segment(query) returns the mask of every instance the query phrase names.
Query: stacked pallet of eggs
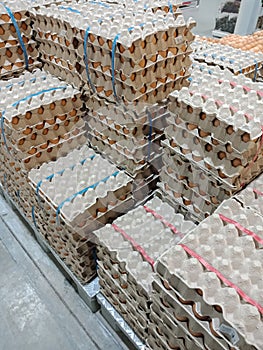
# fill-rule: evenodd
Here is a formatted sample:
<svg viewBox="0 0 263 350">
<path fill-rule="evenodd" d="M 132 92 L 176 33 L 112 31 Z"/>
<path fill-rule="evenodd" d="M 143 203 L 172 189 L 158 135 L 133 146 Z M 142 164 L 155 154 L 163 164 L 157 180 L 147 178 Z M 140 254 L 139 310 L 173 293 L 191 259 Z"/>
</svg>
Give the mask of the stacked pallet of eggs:
<svg viewBox="0 0 263 350">
<path fill-rule="evenodd" d="M 145 340 L 148 335 L 148 330 L 150 306 L 151 284 L 154 276 L 153 267 L 155 260 L 172 245 L 176 244 L 188 232 L 196 226 L 193 223 L 185 220 L 181 214 L 176 214 L 172 207 L 166 203 L 161 201 L 158 197 L 155 197 L 143 206 L 140 206 L 114 221 L 113 225 L 107 225 L 95 233 L 98 239 L 97 245 L 98 271 L 101 288 L 101 291 L 104 295 L 122 316 L 138 335 L 141 339 Z"/>
<path fill-rule="evenodd" d="M 263 58 L 263 53 L 257 52 L 243 51 L 243 48 L 237 49 L 230 46 L 221 44 L 220 42 L 214 43 L 204 40 L 199 40 L 198 38 L 194 42 L 192 46 L 193 52 L 193 58 L 200 62 L 204 62 L 212 66 L 217 65 L 225 69 L 229 69 L 234 75 L 243 74 L 252 79 L 256 80 L 262 68 Z"/>
<path fill-rule="evenodd" d="M 71 150 L 86 142 L 84 123 L 80 109 L 82 102 L 80 98 L 80 93 L 69 85 L 46 73 L 37 70 L 35 73 L 26 72 L 18 78 L 14 78 L 8 81 L 1 81 L 0 90 L 2 104 L 1 117 L 1 181 L 14 199 L 17 199 L 17 193 L 21 192 L 27 181 L 27 174 L 30 169 L 37 167 L 43 163 L 57 158 L 66 154 Z M 30 215 L 31 209 L 25 199 L 23 207 L 27 215 Z"/>
<path fill-rule="evenodd" d="M 21 1 L 3 1 L 0 5 L 0 75 L 1 79 L 8 78 L 15 73 L 19 73 L 25 69 L 31 69 L 40 64 L 37 60 L 38 56 L 37 43 L 32 38 L 32 33 L 33 31 L 30 25 L 31 20 L 27 8 L 26 4 Z"/>
<path fill-rule="evenodd" d="M 109 100 L 143 101 L 149 103 L 163 100 L 172 91 L 186 85 L 189 74 L 188 69 L 191 63 L 189 56 L 191 52 L 190 44 L 193 39 L 191 28 L 196 24 L 191 20 L 186 23 L 176 6 L 172 7 L 174 12 L 167 12 L 160 10 L 154 12 L 152 8 L 144 9 L 144 4 L 139 2 L 134 13 L 134 8 L 99 2 L 89 2 L 83 3 L 71 2 L 70 4 L 52 5 L 48 8 L 41 7 L 34 12 L 34 29 L 36 30 L 45 69 L 79 87 L 90 89 Z"/>
<path fill-rule="evenodd" d="M 189 89 L 184 88 L 179 92 L 175 91 L 170 95 L 168 108 L 172 114 L 167 120 L 169 125 L 165 130 L 166 139 L 163 143 L 164 149 L 164 154 L 163 158 L 164 166 L 161 173 L 161 187 L 164 193 L 168 194 L 173 203 L 185 206 L 200 221 L 212 213 L 223 200 L 228 198 L 263 171 L 263 149 L 262 122 L 263 92 L 262 87 L 259 83 L 255 83 L 243 76 L 234 76 L 229 72 L 225 73 L 218 68 L 214 70 L 205 65 L 195 65 L 192 74 L 192 81 Z"/>
<path fill-rule="evenodd" d="M 227 200 L 212 216 L 206 219 L 178 245 L 172 248 L 159 259 L 156 265 L 156 273 L 153 285 L 153 303 L 151 313 L 156 331 L 148 341 L 154 349 L 168 349 L 181 348 L 174 334 L 175 329 L 185 340 L 184 344 L 186 349 L 207 349 L 211 350 L 234 349 L 261 349 L 263 340 L 263 329 L 262 316 L 263 312 L 262 285 L 262 249 L 263 240 L 262 231 L 250 231 L 263 223 L 262 216 L 260 223 L 258 217 L 252 216 L 250 222 L 257 221 L 253 226 L 246 226 L 243 219 L 248 214 L 245 209 L 239 208 L 239 213 L 234 207 L 232 202 L 238 203 L 232 200 Z"/>
<path fill-rule="evenodd" d="M 74 150 L 65 157 L 60 158 L 54 162 L 45 163 L 38 169 L 32 169 L 29 173 L 29 181 L 28 198 L 30 205 L 33 209 L 34 222 L 43 236 L 71 269 L 82 283 L 86 283 L 96 275 L 96 266 L 94 246 L 94 237 L 92 232 L 124 213 L 132 207 L 134 203 L 132 179 L 84 145 L 80 150 Z"/>
</svg>

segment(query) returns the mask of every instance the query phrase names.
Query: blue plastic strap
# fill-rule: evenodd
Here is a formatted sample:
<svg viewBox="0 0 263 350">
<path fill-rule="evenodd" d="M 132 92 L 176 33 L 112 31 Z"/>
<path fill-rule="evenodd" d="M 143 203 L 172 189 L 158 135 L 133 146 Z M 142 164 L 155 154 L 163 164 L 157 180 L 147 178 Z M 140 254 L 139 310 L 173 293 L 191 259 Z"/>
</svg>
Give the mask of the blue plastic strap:
<svg viewBox="0 0 263 350">
<path fill-rule="evenodd" d="M 90 74 L 89 72 L 89 68 L 88 63 L 89 65 L 88 58 L 88 54 L 87 49 L 88 49 L 87 45 L 88 37 L 90 29 L 90 25 L 86 30 L 85 32 L 84 43 L 84 60 L 86 71 L 87 76 L 89 84 L 94 94 L 96 90 L 91 80 Z"/>
<path fill-rule="evenodd" d="M 55 173 L 51 174 L 44 179 L 39 181 L 36 187 L 36 194 L 38 197 L 38 202 L 39 200 L 39 191 L 42 184 L 44 180 L 50 181 L 51 180 L 52 180 L 55 175 L 63 175 L 63 174 L 67 168 L 65 168 Z M 92 161 L 96 156 L 95 154 L 91 156 L 80 161 L 79 163 L 82 165 L 89 159 Z M 73 170 L 74 168 L 77 164 L 75 164 L 71 166 L 68 168 Z"/>
<path fill-rule="evenodd" d="M 93 1 L 89 1 L 90 4 L 92 4 L 104 7 L 105 8 L 110 8 L 110 6 L 102 2 Z"/>
<path fill-rule="evenodd" d="M 7 144 L 7 141 L 4 128 L 4 122 L 5 118 L 4 114 L 5 116 L 5 111 L 2 112 L 1 121 L 1 132 L 5 146 L 8 153 L 10 154 L 10 151 Z"/>
<path fill-rule="evenodd" d="M 150 160 L 152 144 L 152 130 L 153 132 L 152 118 L 151 114 L 149 110 L 147 110 L 147 114 L 149 121 L 150 128 L 148 136 L 148 152 L 147 161 L 149 161 Z"/>
<path fill-rule="evenodd" d="M 120 37 L 121 34 L 120 33 L 116 35 L 113 42 L 111 54 L 112 55 L 111 60 L 112 79 L 112 85 L 114 96 L 118 101 L 118 97 L 116 92 L 115 81 L 115 55 L 117 43 L 117 41 Z"/>
<path fill-rule="evenodd" d="M 256 64 L 254 77 L 253 80 L 255 83 L 256 81 L 258 70 L 258 62 L 255 60 L 254 59 L 255 64 Z"/>
<path fill-rule="evenodd" d="M 74 13 L 81 14 L 81 12 L 77 10 L 70 7 L 60 6 L 59 5 L 59 9 L 67 10 Z"/>
<path fill-rule="evenodd" d="M 32 98 L 33 97 L 38 96 L 45 93 L 53 91 L 62 90 L 67 88 L 67 86 L 60 86 L 58 87 L 46 89 L 40 91 L 29 95 L 19 100 L 12 104 L 12 107 L 16 107 L 19 103 L 26 101 Z"/>
<path fill-rule="evenodd" d="M 121 171 L 117 171 L 112 174 L 99 181 L 94 184 L 87 187 L 72 195 L 59 204 L 57 209 L 56 212 L 56 219 L 58 224 L 59 222 L 59 215 L 61 210 L 64 205 L 65 204 L 72 201 L 73 200 L 79 195 L 85 195 L 86 192 L 90 189 L 94 189 L 101 183 L 105 183 L 112 177 L 116 177 L 120 172 Z"/>
<path fill-rule="evenodd" d="M 33 205 L 32 208 L 31 213 L 33 222 L 36 229 L 38 229 L 35 216 L 35 208 Z"/>
<path fill-rule="evenodd" d="M 173 7 L 170 1 L 168 1 L 169 11 L 173 14 L 174 13 L 173 8 Z"/>
<path fill-rule="evenodd" d="M 25 62 L 26 69 L 28 69 L 29 64 L 28 57 L 25 45 L 23 41 L 19 27 L 15 18 L 10 8 L 6 6 L 3 2 L 0 2 L 0 3 L 5 9 L 11 19 L 12 22 L 15 28 L 18 38 L 20 44 L 23 51 L 24 58 Z"/>
</svg>

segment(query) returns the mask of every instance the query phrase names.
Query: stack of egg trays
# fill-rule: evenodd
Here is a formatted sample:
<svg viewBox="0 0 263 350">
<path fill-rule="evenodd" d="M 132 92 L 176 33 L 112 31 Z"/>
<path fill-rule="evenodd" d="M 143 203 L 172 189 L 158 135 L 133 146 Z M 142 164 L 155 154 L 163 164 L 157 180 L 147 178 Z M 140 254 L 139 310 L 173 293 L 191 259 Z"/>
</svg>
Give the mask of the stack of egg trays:
<svg viewBox="0 0 263 350">
<path fill-rule="evenodd" d="M 186 206 L 202 220 L 213 212 L 222 201 L 230 197 L 259 174 L 263 170 L 262 115 L 262 103 L 263 90 L 260 84 L 251 82 L 247 84 L 247 80 L 241 76 L 235 77 L 227 73 L 225 77 L 216 70 L 214 75 L 212 71 L 203 65 L 202 72 L 202 78 L 196 79 L 194 73 L 189 89 L 182 89 L 179 93 L 174 92 L 170 95 L 168 107 L 172 115 L 167 120 L 169 125 L 165 130 L 166 139 L 163 143 L 164 149 L 163 160 L 165 164 L 161 172 L 162 190 L 167 192 L 174 201 Z M 195 68 L 199 72 L 199 66 Z"/>
<path fill-rule="evenodd" d="M 29 174 L 29 178 L 31 189 L 31 205 L 34 209 L 35 223 L 42 234 L 72 270 L 82 283 L 87 283 L 96 273 L 96 266 L 94 250 L 94 237 L 92 232 L 126 212 L 135 204 L 132 194 L 132 179 L 105 160 L 86 146 L 78 150 L 74 150 L 65 157 L 59 159 L 55 162 L 44 164 L 38 169 L 32 169 Z"/>
<path fill-rule="evenodd" d="M 153 199 L 140 206 L 114 221 L 114 223 L 106 226 L 95 233 L 97 240 L 98 274 L 102 293 L 123 317 L 141 339 L 146 339 L 148 332 L 149 316 L 150 308 L 151 284 L 153 277 L 153 266 L 156 259 L 172 245 L 176 244 L 187 233 L 196 226 L 192 221 L 186 221 L 182 214 L 176 214 L 173 208 L 166 203 L 162 201 L 155 195 Z"/>
<path fill-rule="evenodd" d="M 33 31 L 31 27 L 31 21 L 26 4 L 18 0 L 13 0 L 11 1 L 5 1 L 1 3 L 0 8 L 0 75 L 1 79 L 10 77 L 14 74 L 17 74 L 21 72 L 25 69 L 32 69 L 41 63 L 37 61 L 38 56 L 37 43 L 32 39 Z"/>
<path fill-rule="evenodd" d="M 82 144 L 86 141 L 85 132 L 85 124 L 82 118 L 83 113 L 80 109 L 82 105 L 81 95 L 79 91 L 47 73 L 37 70 L 33 73 L 26 73 L 18 78 L 13 79 L 9 81 L 1 83 L 1 89 L 3 108 L 1 112 L 1 139 L 3 152 L 7 153 L 20 162 L 22 167 L 28 170 L 52 159 L 53 159 L 75 147 Z"/>
<path fill-rule="evenodd" d="M 263 308 L 262 291 L 262 230 L 255 233 L 239 224 L 240 219 L 250 215 L 249 222 L 253 224 L 253 218 L 259 225 L 259 218 L 240 207 L 238 212 L 232 207 L 238 204 L 235 200 L 227 200 L 213 215 L 206 219 L 179 244 L 163 254 L 155 265 L 156 273 L 153 285 L 153 298 L 152 312 L 160 330 L 162 341 L 168 345 L 173 343 L 173 329 L 182 329 L 197 345 L 187 345 L 185 349 L 207 349 L 211 350 L 234 349 L 261 349 L 262 345 L 263 326 L 262 319 Z M 261 216 L 261 228 L 263 220 Z"/>
<path fill-rule="evenodd" d="M 222 45 L 217 43 L 211 43 L 204 40 L 199 41 L 197 37 L 192 46 L 193 51 L 192 58 L 200 62 L 204 62 L 209 65 L 213 66 L 217 65 L 224 69 L 229 69 L 234 75 L 243 74 L 255 81 L 258 77 L 262 68 L 263 58 L 263 53 L 256 53 L 249 51 L 243 51 L 226 45 Z"/>
<path fill-rule="evenodd" d="M 119 99 L 123 99 L 127 101 L 144 101 L 151 103 L 163 100 L 173 90 L 188 85 L 188 69 L 192 63 L 189 57 L 191 50 L 190 45 L 194 37 L 191 30 L 195 23 L 190 19 L 186 24 L 179 9 L 174 9 L 174 13 L 161 10 L 155 12 L 150 8 L 145 11 L 143 3 L 138 3 L 135 13 L 133 8 L 99 2 L 93 2 L 81 3 L 73 2 L 69 4 L 53 5 L 49 8 L 41 7 L 33 12 L 34 28 L 37 33 L 37 39 L 40 43 L 40 50 L 45 69 L 72 83 L 78 88 L 83 87 L 97 93 L 102 97 L 114 102 Z"/>
<path fill-rule="evenodd" d="M 125 169 L 129 174 L 134 175 L 151 165 L 154 169 L 158 174 L 161 167 L 161 156 L 162 148 L 160 144 L 164 129 L 167 125 L 166 120 L 169 114 L 165 103 L 152 105 L 150 106 L 146 104 L 140 103 L 133 104 L 129 103 L 114 104 L 110 103 L 105 100 L 94 97 L 89 100 L 87 104 L 89 110 L 87 114 L 88 135 L 91 145 L 111 159 L 117 165 Z"/>
</svg>

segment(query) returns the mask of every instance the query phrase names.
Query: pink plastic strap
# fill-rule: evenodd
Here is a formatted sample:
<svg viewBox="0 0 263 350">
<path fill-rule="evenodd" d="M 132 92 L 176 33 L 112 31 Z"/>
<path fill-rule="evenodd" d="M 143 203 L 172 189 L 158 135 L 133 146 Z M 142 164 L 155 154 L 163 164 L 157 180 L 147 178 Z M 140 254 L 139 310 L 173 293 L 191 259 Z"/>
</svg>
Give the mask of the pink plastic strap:
<svg viewBox="0 0 263 350">
<path fill-rule="evenodd" d="M 145 205 L 144 206 L 144 210 L 145 208 L 146 212 L 151 213 L 155 218 L 159 220 L 167 227 L 171 229 L 173 233 L 178 235 L 182 238 L 185 236 L 179 231 L 178 231 L 176 227 L 170 223 L 162 216 L 155 211 Z"/>
<path fill-rule="evenodd" d="M 259 195 L 259 196 L 263 196 L 263 192 L 260 191 L 254 188 L 253 191 L 255 193 Z"/>
<path fill-rule="evenodd" d="M 235 225 L 239 230 L 255 239 L 257 242 L 263 245 L 263 239 L 261 239 L 258 235 L 251 231 L 243 227 L 242 225 L 235 221 L 229 218 L 228 218 L 221 214 L 219 214 L 220 219 L 225 222 Z"/>
<path fill-rule="evenodd" d="M 213 267 L 204 259 L 199 255 L 190 249 L 190 248 L 183 244 L 179 245 L 191 256 L 197 259 L 205 268 L 211 272 L 214 272 L 221 281 L 226 285 L 236 290 L 236 291 L 241 297 L 243 299 L 248 303 L 256 307 L 261 314 L 263 314 L 263 306 L 262 306 L 257 302 L 251 298 L 237 286 L 226 278 L 223 274 Z"/>
<path fill-rule="evenodd" d="M 126 239 L 130 242 L 135 249 L 135 250 L 139 252 L 146 261 L 151 265 L 153 270 L 154 270 L 154 261 L 140 245 L 131 237 L 123 230 L 116 225 L 117 224 L 112 224 L 112 226 L 116 232 L 118 232 Z"/>
</svg>

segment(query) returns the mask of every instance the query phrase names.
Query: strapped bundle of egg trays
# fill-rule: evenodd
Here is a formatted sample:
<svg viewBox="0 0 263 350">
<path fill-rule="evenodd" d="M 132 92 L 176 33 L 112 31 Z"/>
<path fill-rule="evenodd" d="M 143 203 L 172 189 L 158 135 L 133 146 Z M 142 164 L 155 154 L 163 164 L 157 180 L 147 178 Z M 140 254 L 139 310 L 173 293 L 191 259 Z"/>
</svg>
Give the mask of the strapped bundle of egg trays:
<svg viewBox="0 0 263 350">
<path fill-rule="evenodd" d="M 33 12 L 34 29 L 37 33 L 37 39 L 40 43 L 40 50 L 45 69 L 80 88 L 90 90 L 111 101 L 122 99 L 128 101 L 143 101 L 150 103 L 163 100 L 171 91 L 188 85 L 188 69 L 191 64 L 189 56 L 191 52 L 190 45 L 194 37 L 191 30 L 195 23 L 190 19 L 186 24 L 179 9 L 172 7 L 172 12 L 167 13 L 161 9 L 155 12 L 152 8 L 144 9 L 143 3 L 136 4 L 136 12 L 133 8 L 99 2 L 89 2 L 83 3 L 71 2 L 69 7 L 67 3 L 60 5 L 53 5 L 49 8 L 41 7 Z"/>
<path fill-rule="evenodd" d="M 170 94 L 168 108 L 172 116 L 167 119 L 169 126 L 165 129 L 164 154 L 163 158 L 164 166 L 161 173 L 161 187 L 164 192 L 168 193 L 173 200 L 185 206 L 199 217 L 199 221 L 210 215 L 223 200 L 228 198 L 263 171 L 263 144 L 262 125 L 263 89 L 261 84 L 255 83 L 243 76 L 234 76 L 228 72 L 225 76 L 225 71 L 214 70 L 204 65 L 200 68 L 197 64 L 192 71 L 192 80 L 189 89 L 184 88 L 179 92 L 174 92 Z"/>
<path fill-rule="evenodd" d="M 176 244 L 187 233 L 196 226 L 195 224 L 184 219 L 183 215 L 175 213 L 174 209 L 166 203 L 161 201 L 158 197 L 155 197 L 143 206 L 140 206 L 114 221 L 113 225 L 107 225 L 95 233 L 97 240 L 98 273 L 101 287 L 101 291 L 110 302 L 124 318 L 137 334 L 143 339 L 147 338 L 150 307 L 151 284 L 153 277 L 153 265 L 155 260 L 172 245 Z"/>
<path fill-rule="evenodd" d="M 31 25 L 31 21 L 26 4 L 16 0 L 14 1 L 5 1 L 0 3 L 0 75 L 1 79 L 8 78 L 14 74 L 19 73 L 25 69 L 32 69 L 41 63 L 37 61 L 38 56 L 37 43 L 32 39 L 33 32 Z"/>
<path fill-rule="evenodd" d="M 95 98 L 90 99 L 87 103 L 88 111 L 87 117 L 88 133 L 91 145 L 111 159 L 114 163 L 123 168 L 130 174 L 135 175 L 151 165 L 155 173 L 159 173 L 161 166 L 161 153 L 162 149 L 160 143 L 166 123 L 166 119 L 168 115 L 166 104 L 156 104 L 150 106 L 142 103 L 134 104 L 113 104 L 101 99 Z"/>
<path fill-rule="evenodd" d="M 195 61 L 204 62 L 209 65 L 213 66 L 217 65 L 224 69 L 229 69 L 234 75 L 242 74 L 256 81 L 259 75 L 262 68 L 263 58 L 263 53 L 256 53 L 249 51 L 243 51 L 226 45 L 222 45 L 217 43 L 211 43 L 204 40 L 198 40 L 198 36 L 192 45 L 193 52 L 192 57 Z"/>
<path fill-rule="evenodd" d="M 34 210 L 35 223 L 42 234 L 65 261 L 80 280 L 84 283 L 88 282 L 96 273 L 94 253 L 94 240 L 92 232 L 118 216 L 128 211 L 134 204 L 134 200 L 132 196 L 132 179 L 105 160 L 86 146 L 84 146 L 79 150 L 74 150 L 65 157 L 43 165 L 38 169 L 32 169 L 29 174 L 29 178 L 31 189 L 31 204 Z"/>
<path fill-rule="evenodd" d="M 19 162 L 21 167 L 27 170 L 62 155 L 66 154 L 72 149 L 85 142 L 85 131 L 81 108 L 82 104 L 79 91 L 49 74 L 38 70 L 32 74 L 26 73 L 18 78 L 6 82 L 2 81 L 0 85 L 2 97 L 3 108 L 1 112 L 1 136 L 2 150 L 7 156 L 11 156 Z"/>
<path fill-rule="evenodd" d="M 177 343 L 172 330 L 183 330 L 195 343 L 194 349 L 220 350 L 245 349 L 261 350 L 263 339 L 263 327 L 262 316 L 263 312 L 262 283 L 262 251 L 263 237 L 262 232 L 263 218 L 244 208 L 234 200 L 227 200 L 217 209 L 216 213 L 206 219 L 178 245 L 172 248 L 159 259 L 156 265 L 156 273 L 153 285 L 153 300 L 152 313 L 154 322 L 158 322 L 159 336 L 165 344 Z M 193 349 L 190 345 L 185 349 Z"/>
</svg>

